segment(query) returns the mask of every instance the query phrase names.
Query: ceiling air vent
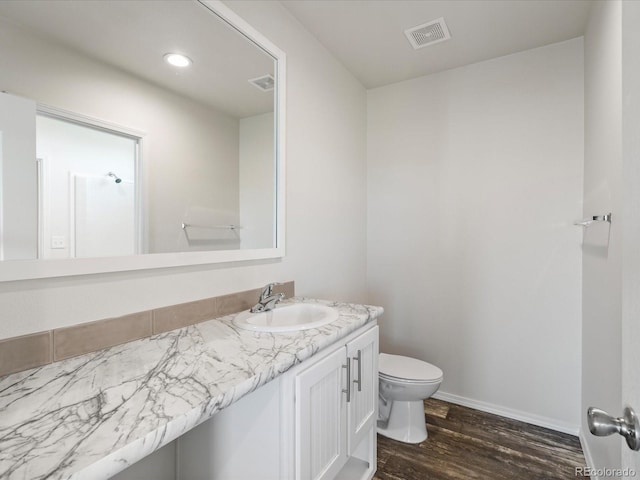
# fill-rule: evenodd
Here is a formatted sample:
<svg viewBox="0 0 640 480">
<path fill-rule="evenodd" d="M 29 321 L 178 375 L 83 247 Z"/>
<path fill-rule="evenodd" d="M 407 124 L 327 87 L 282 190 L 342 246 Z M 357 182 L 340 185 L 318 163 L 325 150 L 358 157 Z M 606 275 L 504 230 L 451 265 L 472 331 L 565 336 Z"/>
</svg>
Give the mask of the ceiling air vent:
<svg viewBox="0 0 640 480">
<path fill-rule="evenodd" d="M 273 90 L 275 85 L 274 77 L 269 74 L 263 76 L 247 80 L 250 82 L 250 83 L 262 91 L 267 92 Z"/>
<path fill-rule="evenodd" d="M 447 40 L 451 38 L 450 33 L 444 20 L 442 17 L 437 20 L 413 27 L 408 29 L 404 32 L 414 49 L 418 49 L 427 46 L 432 45 Z"/>
</svg>

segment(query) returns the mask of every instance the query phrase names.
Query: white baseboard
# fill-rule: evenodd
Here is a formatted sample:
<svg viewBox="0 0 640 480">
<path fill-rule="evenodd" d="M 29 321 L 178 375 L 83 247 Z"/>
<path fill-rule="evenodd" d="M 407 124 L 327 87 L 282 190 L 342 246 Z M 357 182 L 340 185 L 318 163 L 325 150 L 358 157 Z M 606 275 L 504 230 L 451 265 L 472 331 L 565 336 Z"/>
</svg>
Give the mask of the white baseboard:
<svg viewBox="0 0 640 480">
<path fill-rule="evenodd" d="M 496 405 L 441 391 L 437 391 L 433 396 L 434 398 L 486 412 L 521 421 L 575 436 L 579 436 L 580 428 L 579 426 L 549 418 Z"/>
<path fill-rule="evenodd" d="M 589 448 L 589 445 L 586 439 L 584 431 L 580 428 L 579 434 L 579 438 L 585 459 L 586 465 L 591 471 L 592 475 L 590 476 L 591 480 L 600 480 L 600 477 L 594 474 L 598 471 L 597 470 L 594 463 L 592 455 Z"/>
</svg>

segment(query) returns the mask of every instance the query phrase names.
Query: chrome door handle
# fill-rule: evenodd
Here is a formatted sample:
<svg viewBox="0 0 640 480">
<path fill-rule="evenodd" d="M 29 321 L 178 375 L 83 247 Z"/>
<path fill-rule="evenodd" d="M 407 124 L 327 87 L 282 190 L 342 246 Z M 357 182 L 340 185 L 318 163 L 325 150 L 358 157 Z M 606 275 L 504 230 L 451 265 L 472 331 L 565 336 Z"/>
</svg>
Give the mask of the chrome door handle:
<svg viewBox="0 0 640 480">
<path fill-rule="evenodd" d="M 357 377 L 357 379 L 353 380 L 353 383 L 357 384 L 358 388 L 358 392 L 362 392 L 362 383 L 361 379 L 362 375 L 362 350 L 358 350 L 357 352 L 357 356 L 353 357 L 353 360 L 358 362 Z"/>
<path fill-rule="evenodd" d="M 346 380 L 346 388 L 341 391 L 346 394 L 346 402 L 349 403 L 351 399 L 351 358 L 347 357 L 347 361 L 346 365 L 342 365 L 342 368 L 345 368 L 347 377 Z"/>
<path fill-rule="evenodd" d="M 590 406 L 587 413 L 589 430 L 592 434 L 598 436 L 606 436 L 617 433 L 624 437 L 630 449 L 637 451 L 640 450 L 640 422 L 633 409 L 629 407 L 624 408 L 623 417 L 615 418 L 604 411 Z"/>
</svg>

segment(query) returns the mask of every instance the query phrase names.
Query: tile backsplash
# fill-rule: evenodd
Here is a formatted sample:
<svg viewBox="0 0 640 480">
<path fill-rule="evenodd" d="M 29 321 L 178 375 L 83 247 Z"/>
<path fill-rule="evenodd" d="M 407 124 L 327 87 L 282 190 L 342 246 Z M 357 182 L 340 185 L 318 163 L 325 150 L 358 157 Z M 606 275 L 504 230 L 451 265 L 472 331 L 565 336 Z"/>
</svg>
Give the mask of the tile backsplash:
<svg viewBox="0 0 640 480">
<path fill-rule="evenodd" d="M 104 319 L 53 330 L 0 340 L 0 377 L 57 361 L 92 352 L 131 341 L 246 310 L 257 302 L 261 288 L 179 304 L 131 314 L 120 317 Z M 296 294 L 294 282 L 290 281 L 274 288 L 274 292 L 283 292 L 288 299 Z"/>
</svg>

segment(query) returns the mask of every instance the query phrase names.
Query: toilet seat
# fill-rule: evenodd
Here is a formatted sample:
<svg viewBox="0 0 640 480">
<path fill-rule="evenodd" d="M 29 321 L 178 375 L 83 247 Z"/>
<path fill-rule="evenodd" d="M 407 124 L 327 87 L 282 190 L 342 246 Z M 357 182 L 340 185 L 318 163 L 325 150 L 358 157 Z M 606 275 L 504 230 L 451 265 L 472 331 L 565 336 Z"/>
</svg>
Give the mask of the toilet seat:
<svg viewBox="0 0 640 480">
<path fill-rule="evenodd" d="M 379 376 L 384 379 L 412 384 L 436 383 L 441 381 L 443 377 L 443 373 L 441 369 L 429 363 L 413 358 L 403 356 L 379 353 Z"/>
<path fill-rule="evenodd" d="M 399 377 L 395 377 L 382 374 L 379 374 L 379 379 L 387 381 L 393 383 L 399 383 L 408 385 L 425 385 L 432 384 L 441 383 L 443 377 L 433 380 L 410 380 L 403 378 Z"/>
</svg>

